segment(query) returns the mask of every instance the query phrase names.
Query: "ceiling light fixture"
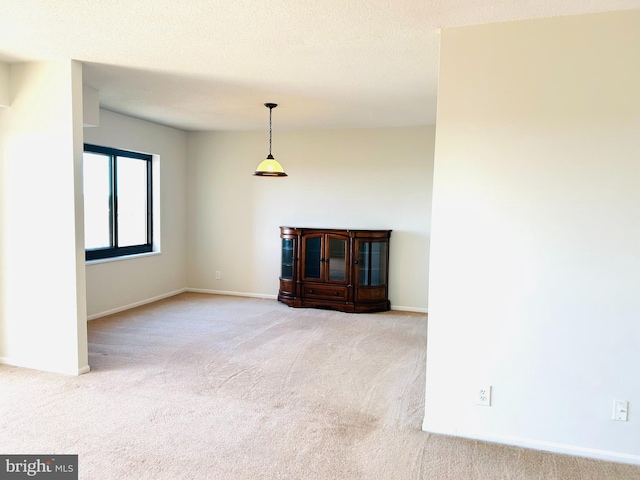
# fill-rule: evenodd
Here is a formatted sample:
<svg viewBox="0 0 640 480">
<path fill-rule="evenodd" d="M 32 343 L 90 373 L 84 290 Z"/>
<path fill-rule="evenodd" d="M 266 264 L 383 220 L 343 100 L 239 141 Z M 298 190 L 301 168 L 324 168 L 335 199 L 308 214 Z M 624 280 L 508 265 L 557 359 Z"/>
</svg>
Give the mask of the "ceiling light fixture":
<svg viewBox="0 0 640 480">
<path fill-rule="evenodd" d="M 279 162 L 276 161 L 272 155 L 271 151 L 272 145 L 272 109 L 278 106 L 277 104 L 271 103 L 264 103 L 265 107 L 269 108 L 269 153 L 266 159 L 259 164 L 254 174 L 256 176 L 287 176 Z"/>
</svg>

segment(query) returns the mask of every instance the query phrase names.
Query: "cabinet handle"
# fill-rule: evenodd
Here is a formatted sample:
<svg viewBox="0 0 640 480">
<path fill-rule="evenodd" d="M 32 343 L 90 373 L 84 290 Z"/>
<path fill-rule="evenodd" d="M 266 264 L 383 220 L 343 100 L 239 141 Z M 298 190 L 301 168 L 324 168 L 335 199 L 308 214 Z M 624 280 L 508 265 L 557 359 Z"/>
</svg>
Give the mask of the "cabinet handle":
<svg viewBox="0 0 640 480">
<path fill-rule="evenodd" d="M 309 293 L 312 294 L 313 292 L 312 288 L 311 290 L 310 288 Z"/>
<path fill-rule="evenodd" d="M 335 292 L 335 296 L 339 296 L 339 292 Z"/>
</svg>

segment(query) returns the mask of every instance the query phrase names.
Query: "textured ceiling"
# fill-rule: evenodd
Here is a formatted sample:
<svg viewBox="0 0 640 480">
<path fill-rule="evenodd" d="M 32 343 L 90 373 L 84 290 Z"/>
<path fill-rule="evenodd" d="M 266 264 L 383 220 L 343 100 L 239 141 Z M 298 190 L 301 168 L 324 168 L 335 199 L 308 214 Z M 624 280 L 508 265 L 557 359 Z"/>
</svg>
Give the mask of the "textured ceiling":
<svg viewBox="0 0 640 480">
<path fill-rule="evenodd" d="M 84 62 L 84 82 L 100 91 L 100 102 L 104 108 L 186 130 L 234 130 L 261 129 L 268 125 L 268 111 L 263 105 L 266 101 L 280 104 L 273 112 L 274 129 L 311 129 L 425 125 L 435 123 L 439 34 L 442 27 L 639 8 L 640 0 L 268 0 L 0 0 L 0 60 L 19 61 L 74 59 Z"/>
</svg>

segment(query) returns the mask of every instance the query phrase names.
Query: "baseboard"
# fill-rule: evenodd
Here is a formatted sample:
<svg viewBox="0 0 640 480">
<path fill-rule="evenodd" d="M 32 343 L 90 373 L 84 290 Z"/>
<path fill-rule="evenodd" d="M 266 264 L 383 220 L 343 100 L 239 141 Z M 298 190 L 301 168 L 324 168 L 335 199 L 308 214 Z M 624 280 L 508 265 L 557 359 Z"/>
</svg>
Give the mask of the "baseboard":
<svg viewBox="0 0 640 480">
<path fill-rule="evenodd" d="M 507 435 L 488 435 L 471 432 L 464 432 L 458 431 L 455 435 L 450 432 L 439 431 L 429 428 L 423 424 L 422 430 L 426 432 L 445 435 L 465 438 L 532 449 L 575 456 L 628 464 L 640 465 L 640 455 L 628 454 L 619 452 L 596 449 L 572 445 Z"/>
<path fill-rule="evenodd" d="M 89 364 L 83 367 L 78 369 L 74 372 L 65 371 L 53 370 L 46 369 L 42 367 L 13 360 L 9 357 L 0 356 L 0 364 L 3 365 L 11 366 L 33 370 L 65 375 L 77 376 L 81 375 L 90 371 Z"/>
<path fill-rule="evenodd" d="M 18 365 L 14 362 L 8 357 L 2 356 L 0 356 L 0 365 L 15 366 L 20 366 L 22 365 Z"/>
<path fill-rule="evenodd" d="M 105 311 L 94 314 L 87 317 L 87 320 L 91 321 L 99 318 L 117 313 L 151 303 L 183 293 L 189 290 L 185 288 L 170 292 L 130 304 Z"/>
<path fill-rule="evenodd" d="M 399 306 L 391 304 L 391 310 L 400 311 L 411 312 L 428 314 L 428 310 L 425 308 L 408 307 L 404 306 Z"/>
<path fill-rule="evenodd" d="M 185 291 L 195 293 L 199 293 L 220 295 L 224 295 L 235 296 L 256 298 L 277 300 L 277 295 L 261 294 L 240 292 L 226 291 L 214 290 L 194 288 L 186 288 Z"/>
<path fill-rule="evenodd" d="M 187 288 L 186 291 L 195 293 L 199 293 L 234 296 L 257 298 L 266 299 L 277 299 L 277 295 L 260 294 L 228 291 L 211 290 L 207 289 L 191 288 Z M 390 310 L 392 310 L 421 313 L 427 313 L 427 309 L 421 308 L 408 307 L 400 306 L 396 306 L 392 305 Z"/>
<path fill-rule="evenodd" d="M 137 307 L 186 292 L 245 297 L 254 298 L 277 300 L 277 295 L 252 293 L 194 288 L 188 287 L 140 301 L 120 307 L 90 315 L 86 318 L 89 321 Z M 427 309 L 392 305 L 390 310 L 420 313 L 427 313 Z"/>
</svg>

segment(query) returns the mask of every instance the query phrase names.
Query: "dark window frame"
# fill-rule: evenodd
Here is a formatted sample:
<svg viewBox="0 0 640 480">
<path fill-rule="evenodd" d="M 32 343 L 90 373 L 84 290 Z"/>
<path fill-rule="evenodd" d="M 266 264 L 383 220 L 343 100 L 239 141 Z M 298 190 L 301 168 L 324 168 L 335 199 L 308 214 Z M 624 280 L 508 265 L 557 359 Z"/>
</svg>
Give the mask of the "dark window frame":
<svg viewBox="0 0 640 480">
<path fill-rule="evenodd" d="M 153 252 L 153 190 L 152 185 L 153 155 L 84 143 L 84 152 L 101 154 L 109 156 L 110 174 L 110 247 L 91 249 L 85 249 L 85 257 L 86 261 L 121 257 L 143 253 Z M 122 247 L 118 246 L 118 230 L 117 217 L 118 213 L 117 196 L 117 157 L 124 157 L 138 159 L 146 161 L 147 181 L 147 239 L 145 244 Z"/>
</svg>

